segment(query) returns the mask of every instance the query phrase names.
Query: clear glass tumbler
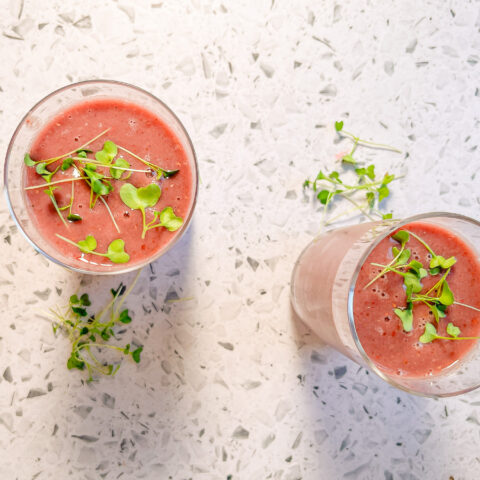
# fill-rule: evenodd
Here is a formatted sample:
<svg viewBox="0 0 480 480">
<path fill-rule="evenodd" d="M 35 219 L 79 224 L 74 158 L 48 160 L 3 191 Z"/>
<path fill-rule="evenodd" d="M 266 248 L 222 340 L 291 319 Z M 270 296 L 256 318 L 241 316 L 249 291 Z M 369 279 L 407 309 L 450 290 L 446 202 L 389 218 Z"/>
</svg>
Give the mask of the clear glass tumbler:
<svg viewBox="0 0 480 480">
<path fill-rule="evenodd" d="M 294 267 L 291 283 L 291 300 L 294 309 L 303 322 L 317 334 L 320 339 L 359 364 L 370 369 L 390 384 L 407 392 L 430 397 L 443 397 L 456 395 L 470 391 L 480 386 L 480 342 L 478 341 L 470 352 L 452 367 L 439 374 L 422 377 L 406 377 L 385 373 L 368 356 L 362 346 L 356 331 L 353 310 L 355 286 L 361 268 L 368 256 L 383 239 L 404 225 L 417 221 L 434 224 L 449 230 L 467 242 L 480 260 L 480 223 L 473 219 L 456 214 L 440 212 L 418 215 L 399 221 L 364 223 L 330 231 L 313 240 L 302 252 Z"/>
<path fill-rule="evenodd" d="M 4 187 L 10 212 L 20 230 L 32 246 L 51 261 L 80 273 L 109 274 L 118 274 L 138 269 L 162 256 L 178 241 L 187 229 L 193 214 L 198 187 L 198 170 L 194 147 L 186 130 L 178 118 L 167 105 L 147 91 L 126 83 L 108 80 L 91 80 L 69 85 L 53 92 L 40 101 L 28 111 L 16 129 L 7 149 L 4 172 Z M 156 115 L 169 127 L 179 140 L 187 156 L 192 172 L 192 186 L 191 203 L 186 217 L 182 225 L 170 242 L 143 262 L 131 264 L 127 263 L 100 267 L 63 256 L 41 235 L 28 211 L 24 188 L 24 166 L 23 157 L 42 128 L 58 113 L 79 102 L 98 98 L 120 99 L 143 107 Z"/>
</svg>

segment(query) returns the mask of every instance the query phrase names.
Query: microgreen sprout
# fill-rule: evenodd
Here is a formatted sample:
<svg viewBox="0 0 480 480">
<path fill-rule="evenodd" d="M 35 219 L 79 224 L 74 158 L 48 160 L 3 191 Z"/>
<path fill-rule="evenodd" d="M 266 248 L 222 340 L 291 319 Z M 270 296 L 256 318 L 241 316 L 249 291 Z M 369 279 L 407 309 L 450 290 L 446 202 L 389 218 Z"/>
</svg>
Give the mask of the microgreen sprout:
<svg viewBox="0 0 480 480">
<path fill-rule="evenodd" d="M 330 204 L 337 198 L 342 198 L 350 202 L 355 208 L 372 221 L 379 217 L 383 220 L 392 219 L 392 213 L 383 214 L 379 210 L 379 204 L 391 194 L 388 185 L 397 177 L 387 173 L 379 178 L 375 172 L 375 166 L 371 164 L 364 167 L 359 165 L 353 156 L 358 146 L 362 145 L 375 148 L 382 148 L 400 153 L 400 151 L 392 147 L 363 140 L 343 130 L 343 121 L 335 123 L 335 130 L 343 135 L 350 137 L 354 142 L 352 150 L 342 157 L 342 163 L 355 167 L 354 172 L 356 177 L 354 181 L 348 181 L 342 176 L 345 172 L 333 171 L 329 173 L 319 172 L 314 181 L 306 180 L 303 185 L 304 188 L 312 188 L 317 198 L 324 207 L 324 218 Z"/>
<path fill-rule="evenodd" d="M 157 176 L 157 179 L 159 179 L 163 176 L 164 178 L 168 178 L 178 173 L 180 169 L 168 170 L 164 169 L 155 164 L 148 161 L 139 156 L 123 147 L 118 146 L 118 150 L 119 149 L 130 155 L 143 163 L 148 166 L 151 170 L 155 172 Z"/>
<path fill-rule="evenodd" d="M 129 343 L 124 346 L 115 345 L 107 343 L 111 340 L 117 340 L 118 331 L 117 326 L 131 323 L 132 319 L 128 309 L 122 309 L 122 305 L 126 298 L 132 290 L 140 275 L 140 270 L 135 279 L 126 292 L 124 286 L 112 291 L 112 298 L 104 308 L 95 314 L 90 314 L 87 309 L 92 305 L 89 296 L 85 293 L 80 296 L 75 294 L 70 297 L 68 305 L 64 308 L 58 308 L 50 310 L 54 321 L 52 326 L 55 334 L 59 329 L 67 335 L 71 342 L 73 348 L 67 361 L 67 369 L 87 370 L 88 374 L 87 382 L 93 381 L 95 374 L 113 375 L 119 370 L 120 363 L 111 363 L 98 356 L 101 351 L 112 350 L 124 356 L 130 357 L 136 363 L 140 363 L 143 346 L 133 346 Z"/>
<path fill-rule="evenodd" d="M 455 301 L 454 295 L 446 279 L 457 261 L 454 256 L 447 258 L 436 254 L 430 246 L 418 235 L 408 230 L 399 230 L 390 237 L 400 243 L 400 249 L 392 246 L 393 259 L 387 266 L 372 262 L 372 266 L 382 267 L 381 272 L 372 279 L 365 287 L 366 288 L 387 273 L 393 273 L 402 276 L 406 294 L 406 308 L 394 308 L 394 313 L 400 319 L 404 332 L 410 332 L 413 328 L 413 312 L 415 303 L 421 302 L 428 307 L 432 313 L 437 324 L 447 316 L 447 308 L 453 304 L 479 311 L 478 308 Z M 439 336 L 435 327 L 432 323 L 427 323 L 423 335 L 418 339 L 422 343 L 429 343 L 436 339 L 451 340 L 476 339 L 480 337 L 460 337 L 460 329 L 449 321 L 446 330 L 449 337 Z M 405 247 L 412 237 L 418 240 L 425 248 L 431 256 L 428 271 L 420 261 L 414 260 L 407 263 L 412 253 Z M 429 276 L 433 277 L 441 272 L 444 272 L 438 281 L 424 293 L 421 280 Z"/>
<path fill-rule="evenodd" d="M 142 233 L 142 238 L 144 238 L 147 230 L 145 211 L 146 208 L 155 206 L 161 195 L 161 189 L 157 184 L 152 183 L 145 187 L 141 187 L 137 188 L 133 185 L 129 183 L 122 184 L 120 191 L 120 196 L 125 205 L 134 210 L 140 210 L 142 215 L 143 228 Z"/>
<path fill-rule="evenodd" d="M 54 191 L 57 187 L 52 187 L 51 185 L 45 190 L 44 191 L 50 199 L 54 207 L 64 226 L 68 228 L 68 225 L 65 220 L 62 214 L 55 197 Z"/>
<path fill-rule="evenodd" d="M 75 242 L 56 233 L 57 237 L 70 244 L 77 247 L 82 253 L 91 254 L 108 258 L 108 259 L 114 263 L 124 263 L 128 262 L 130 258 L 129 254 L 125 252 L 124 248 L 125 244 L 122 238 L 114 240 L 108 245 L 106 253 L 101 253 L 96 251 L 97 246 L 97 242 L 94 236 L 89 235 L 83 240 Z"/>
</svg>

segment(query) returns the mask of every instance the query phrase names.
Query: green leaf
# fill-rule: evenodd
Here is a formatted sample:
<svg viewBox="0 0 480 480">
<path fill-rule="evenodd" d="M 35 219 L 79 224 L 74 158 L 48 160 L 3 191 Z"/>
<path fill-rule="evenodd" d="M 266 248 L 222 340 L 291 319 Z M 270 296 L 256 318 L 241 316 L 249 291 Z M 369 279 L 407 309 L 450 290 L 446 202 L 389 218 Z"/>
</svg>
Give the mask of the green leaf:
<svg viewBox="0 0 480 480">
<path fill-rule="evenodd" d="M 448 323 L 446 330 L 449 335 L 453 337 L 457 337 L 460 335 L 461 331 L 458 327 L 454 326 L 452 322 Z"/>
<path fill-rule="evenodd" d="M 383 178 L 382 180 L 382 184 L 385 185 L 386 185 L 391 182 L 395 179 L 395 175 L 386 173 Z"/>
<path fill-rule="evenodd" d="M 130 316 L 129 315 L 128 309 L 126 309 L 121 312 L 120 311 L 119 320 L 120 322 L 126 324 L 130 323 L 132 320 Z"/>
<path fill-rule="evenodd" d="M 447 269 L 454 265 L 456 262 L 456 258 L 453 256 L 447 259 L 446 260 L 443 256 L 437 255 L 432 258 L 430 262 L 430 268 L 433 269 L 439 267 L 443 269 Z"/>
<path fill-rule="evenodd" d="M 106 165 L 111 164 L 118 151 L 116 144 L 109 140 L 104 143 L 102 150 L 95 153 L 96 160 Z"/>
<path fill-rule="evenodd" d="M 375 178 L 375 174 L 374 171 L 375 167 L 372 163 L 372 165 L 369 165 L 366 169 L 366 175 L 372 180 L 376 179 Z"/>
<path fill-rule="evenodd" d="M 130 344 L 127 344 L 124 348 L 123 352 L 126 356 L 130 351 Z"/>
<path fill-rule="evenodd" d="M 64 171 L 68 170 L 73 164 L 74 162 L 73 158 L 65 158 L 62 162 L 61 166 L 61 170 Z"/>
<path fill-rule="evenodd" d="M 72 222 L 82 221 L 82 217 L 81 216 L 77 214 L 71 213 L 72 214 L 68 214 L 67 219 Z"/>
<path fill-rule="evenodd" d="M 183 220 L 181 217 L 177 217 L 174 213 L 173 208 L 167 205 L 160 213 L 156 212 L 156 213 L 160 220 L 160 224 L 165 227 L 169 231 L 175 231 L 179 229 L 183 224 Z"/>
<path fill-rule="evenodd" d="M 336 121 L 335 124 L 335 129 L 338 133 L 339 132 L 343 129 L 344 123 L 343 121 Z"/>
<path fill-rule="evenodd" d="M 140 360 L 140 355 L 143 350 L 143 347 L 140 347 L 138 348 L 132 352 L 131 353 L 133 360 L 137 363 L 139 363 L 141 359 Z"/>
<path fill-rule="evenodd" d="M 406 264 L 410 257 L 411 253 L 409 249 L 404 249 L 399 256 L 396 263 L 397 266 L 404 265 Z M 397 252 L 397 254 L 394 253 L 395 257 L 398 253 L 398 248 L 397 250 L 394 246 L 392 249 L 392 252 L 394 252 L 394 247 Z"/>
<path fill-rule="evenodd" d="M 410 237 L 408 231 L 403 230 L 399 230 L 394 234 L 390 237 L 399 242 L 403 245 L 407 243 L 408 242 Z"/>
<path fill-rule="evenodd" d="M 341 160 L 342 160 L 342 162 L 349 164 L 356 165 L 357 162 L 356 161 L 351 154 L 347 154 L 343 156 Z"/>
<path fill-rule="evenodd" d="M 118 297 L 124 294 L 126 290 L 126 286 L 121 282 L 117 289 L 113 289 L 113 288 L 109 291 L 111 291 L 113 297 Z"/>
<path fill-rule="evenodd" d="M 342 183 L 340 179 L 339 178 L 339 172 L 335 171 L 333 171 L 327 176 L 331 179 L 336 181 L 340 183 Z"/>
<path fill-rule="evenodd" d="M 363 167 L 355 169 L 355 173 L 356 173 L 358 177 L 362 177 L 366 175 L 366 169 Z"/>
<path fill-rule="evenodd" d="M 386 213 L 388 214 L 383 214 L 382 217 L 383 220 L 391 219 L 393 218 L 393 214 L 391 213 Z"/>
<path fill-rule="evenodd" d="M 372 192 L 368 192 L 366 193 L 366 197 L 369 207 L 372 208 L 373 208 L 375 203 L 375 194 Z"/>
<path fill-rule="evenodd" d="M 153 207 L 158 201 L 161 195 L 161 189 L 156 183 L 152 183 L 145 187 L 141 187 L 137 188 L 133 185 L 129 183 L 124 183 L 120 189 L 120 196 L 122 200 L 129 208 L 142 210 L 148 207 Z"/>
<path fill-rule="evenodd" d="M 118 157 L 115 161 L 113 165 L 115 165 L 110 168 L 110 173 L 112 177 L 116 179 L 120 179 L 123 173 L 132 173 L 127 171 L 116 168 L 115 167 L 127 168 L 131 168 L 129 162 L 122 157 Z"/>
<path fill-rule="evenodd" d="M 179 172 L 180 171 L 179 169 L 171 170 L 166 170 L 162 169 L 162 173 L 164 177 L 164 178 L 168 178 L 173 176 Z"/>
<path fill-rule="evenodd" d="M 400 309 L 398 308 L 394 309 L 394 313 L 399 317 L 402 323 L 403 329 L 406 332 L 410 332 L 413 328 L 413 309 L 412 304 L 413 303 L 409 302 L 406 309 Z"/>
<path fill-rule="evenodd" d="M 381 201 L 389 196 L 390 192 L 387 186 L 383 185 L 382 185 L 378 188 L 377 193 L 378 191 L 378 201 L 381 202 Z"/>
<path fill-rule="evenodd" d="M 434 268 L 430 268 L 429 271 L 430 275 L 432 275 L 433 276 L 438 274 L 439 272 L 440 274 L 441 269 L 440 267 L 436 267 Z"/>
<path fill-rule="evenodd" d="M 80 316 L 80 317 L 84 317 L 87 316 L 87 312 L 85 308 L 81 307 L 77 307 L 73 306 L 71 308 L 73 313 Z"/>
<path fill-rule="evenodd" d="M 422 285 L 420 281 L 420 280 L 416 274 L 410 272 L 406 272 L 404 275 L 404 284 L 406 288 L 411 288 L 412 293 L 419 293 L 422 289 Z"/>
<path fill-rule="evenodd" d="M 325 176 L 322 171 L 318 171 L 320 172 L 317 174 L 316 180 L 321 180 L 329 178 Z"/>
<path fill-rule="evenodd" d="M 422 343 L 429 343 L 436 339 L 438 337 L 436 329 L 433 324 L 429 323 L 428 322 L 425 326 L 425 330 L 423 334 L 423 335 L 420 336 L 419 341 Z"/>
<path fill-rule="evenodd" d="M 129 254 L 124 251 L 124 243 L 123 239 L 116 239 L 109 244 L 106 255 L 113 263 L 124 263 L 128 262 L 130 258 Z"/>
<path fill-rule="evenodd" d="M 86 294 L 82 294 L 79 300 L 80 304 L 84 306 L 90 306 L 91 304 L 91 302 L 89 298 L 89 295 L 85 293 Z"/>
<path fill-rule="evenodd" d="M 317 197 L 321 204 L 326 205 L 329 199 L 331 192 L 327 190 L 321 190 L 317 195 Z"/>
<path fill-rule="evenodd" d="M 86 327 L 82 327 L 79 333 L 81 334 L 79 335 L 84 335 L 88 333 L 89 333 L 89 328 L 85 326 Z"/>
<path fill-rule="evenodd" d="M 35 163 L 31 158 L 29 154 L 30 153 L 26 153 L 24 157 L 24 162 L 26 166 L 34 166 L 35 164 Z"/>
<path fill-rule="evenodd" d="M 41 162 L 37 164 L 35 169 L 38 174 L 44 176 L 42 175 L 47 175 L 51 173 L 47 168 L 46 164 L 45 162 Z"/>
<path fill-rule="evenodd" d="M 452 305 L 454 302 L 454 296 L 448 285 L 446 279 L 443 283 L 442 290 L 440 297 L 438 297 L 438 301 L 442 304 L 446 306 Z"/>
<path fill-rule="evenodd" d="M 85 367 L 85 362 L 78 358 L 74 351 L 72 353 L 67 362 L 67 367 L 70 371 L 72 369 L 76 369 L 83 370 Z"/>
<path fill-rule="evenodd" d="M 79 304 L 80 302 L 80 301 L 77 295 L 75 294 L 70 297 L 69 301 L 71 305 Z"/>
<path fill-rule="evenodd" d="M 440 264 L 440 265 L 443 269 L 447 269 L 454 265 L 456 262 L 457 261 L 455 257 L 453 256 L 447 259 L 443 259 L 443 260 Z"/>
<path fill-rule="evenodd" d="M 95 250 L 97 246 L 97 242 L 95 238 L 91 235 L 88 235 L 84 240 L 80 240 L 77 244 L 80 250 L 84 253 L 89 253 Z"/>
</svg>

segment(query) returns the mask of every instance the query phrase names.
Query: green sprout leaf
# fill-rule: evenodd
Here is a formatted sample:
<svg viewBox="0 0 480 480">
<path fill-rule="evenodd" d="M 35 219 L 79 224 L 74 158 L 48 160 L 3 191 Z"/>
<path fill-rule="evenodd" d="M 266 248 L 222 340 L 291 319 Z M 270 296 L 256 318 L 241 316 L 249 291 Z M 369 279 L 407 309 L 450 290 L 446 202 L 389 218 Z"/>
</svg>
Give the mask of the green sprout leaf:
<svg viewBox="0 0 480 480">
<path fill-rule="evenodd" d="M 442 304 L 446 306 L 452 305 L 454 302 L 454 296 L 448 285 L 447 281 L 444 281 L 443 283 L 441 295 L 438 297 L 438 301 Z"/>
<path fill-rule="evenodd" d="M 457 337 L 460 335 L 461 331 L 458 327 L 454 326 L 453 323 L 449 322 L 446 329 L 447 334 L 448 334 L 453 337 Z"/>
<path fill-rule="evenodd" d="M 85 362 L 77 357 L 76 353 L 74 352 L 73 351 L 67 362 L 67 367 L 70 371 L 72 369 L 76 369 L 83 370 L 85 367 Z"/>
<path fill-rule="evenodd" d="M 97 242 L 95 238 L 91 235 L 88 235 L 84 240 L 80 240 L 77 245 L 80 250 L 84 253 L 91 253 L 95 250 L 97 246 Z"/>
<path fill-rule="evenodd" d="M 132 352 L 131 353 L 133 360 L 137 363 L 141 362 L 140 361 L 140 355 L 143 350 L 143 347 L 139 347 Z"/>
<path fill-rule="evenodd" d="M 407 243 L 409 241 L 410 235 L 409 237 L 409 232 L 404 230 L 400 230 L 390 237 L 399 242 L 403 245 Z"/>
<path fill-rule="evenodd" d="M 82 221 L 82 217 L 80 215 L 72 213 L 70 213 L 69 215 L 68 213 L 67 219 L 72 222 Z"/>
<path fill-rule="evenodd" d="M 119 320 L 120 322 L 126 324 L 130 323 L 132 320 L 130 316 L 129 315 L 128 309 L 126 309 L 121 312 L 120 311 Z"/>
<path fill-rule="evenodd" d="M 156 183 L 152 183 L 145 187 L 141 187 L 137 188 L 133 185 L 129 183 L 125 183 L 120 190 L 120 196 L 123 202 L 130 208 L 136 210 L 143 210 L 148 207 L 153 207 L 158 201 L 161 195 L 161 189 Z"/>
<path fill-rule="evenodd" d="M 129 178 L 127 177 L 131 175 L 131 172 L 127 172 L 121 169 L 124 168 L 130 168 L 130 165 L 128 161 L 127 161 L 122 157 L 118 157 L 115 161 L 113 165 L 110 169 L 110 173 L 112 177 L 116 179 L 120 179 L 122 176 L 122 174 L 127 173 L 127 176 L 124 177 L 124 179 Z"/>
<path fill-rule="evenodd" d="M 175 215 L 172 207 L 169 206 L 164 208 L 161 212 L 155 212 L 155 217 L 160 219 L 160 226 L 165 227 L 169 231 L 176 231 L 181 227 L 183 223 L 183 219 Z"/>
<path fill-rule="evenodd" d="M 356 161 L 351 154 L 347 154 L 342 157 L 342 162 L 353 165 L 356 165 L 357 163 Z"/>
<path fill-rule="evenodd" d="M 137 188 L 133 185 L 129 183 L 124 183 L 120 189 L 120 196 L 123 202 L 130 208 L 134 210 L 140 210 L 142 214 L 143 227 L 142 234 L 142 238 L 144 238 L 148 228 L 145 217 L 145 208 L 152 207 L 157 203 L 161 195 L 161 189 L 157 184 L 152 183 L 145 187 L 141 187 Z"/>
<path fill-rule="evenodd" d="M 436 329 L 433 324 L 429 323 L 428 322 L 425 326 L 425 330 L 423 334 L 420 336 L 419 341 L 424 344 L 429 343 L 438 338 L 437 332 Z"/>
<path fill-rule="evenodd" d="M 68 157 L 70 158 L 65 158 L 62 162 L 61 166 L 61 170 L 64 171 L 68 170 L 73 164 L 74 162 L 73 158 Z"/>
<path fill-rule="evenodd" d="M 394 309 L 394 313 L 399 317 L 402 323 L 403 330 L 406 332 L 410 332 L 413 328 L 413 307 L 411 302 L 407 303 L 407 308 L 403 309 L 399 309 L 399 308 Z"/>
<path fill-rule="evenodd" d="M 128 262 L 130 258 L 129 254 L 124 251 L 124 241 L 121 239 L 116 239 L 109 244 L 106 255 L 105 256 L 110 259 L 114 263 L 124 263 Z"/>
<path fill-rule="evenodd" d="M 335 129 L 338 133 L 339 132 L 343 129 L 344 122 L 342 121 L 336 121 L 335 124 Z"/>
<path fill-rule="evenodd" d="M 407 289 L 410 288 L 413 293 L 419 293 L 422 289 L 422 285 L 420 281 L 420 280 L 416 274 L 409 272 L 405 272 L 407 273 L 403 274 L 404 278 L 404 284 Z"/>
<path fill-rule="evenodd" d="M 24 162 L 26 166 L 34 166 L 35 164 L 35 163 L 31 158 L 29 154 L 30 153 L 26 153 L 24 157 Z"/>
<path fill-rule="evenodd" d="M 102 150 L 95 153 L 96 160 L 106 165 L 111 164 L 118 151 L 117 146 L 113 141 L 107 140 L 104 144 Z"/>
</svg>

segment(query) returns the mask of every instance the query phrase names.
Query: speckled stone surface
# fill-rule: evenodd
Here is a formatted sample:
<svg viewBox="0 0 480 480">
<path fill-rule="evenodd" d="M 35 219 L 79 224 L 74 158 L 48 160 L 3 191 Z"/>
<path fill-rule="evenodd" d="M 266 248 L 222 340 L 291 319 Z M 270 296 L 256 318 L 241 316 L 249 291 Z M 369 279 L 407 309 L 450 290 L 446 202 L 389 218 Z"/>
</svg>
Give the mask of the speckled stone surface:
<svg viewBox="0 0 480 480">
<path fill-rule="evenodd" d="M 334 142 L 333 120 L 344 119 L 350 130 L 400 147 L 409 156 L 363 150 L 362 155 L 405 177 L 394 184 L 387 208 L 400 216 L 431 210 L 450 210 L 479 218 L 480 186 L 478 174 L 480 10 L 479 1 L 255 1 L 64 1 L 2 0 L 0 7 L 0 150 L 3 157 L 13 130 L 29 107 L 55 88 L 83 79 L 108 78 L 134 83 L 159 96 L 176 111 L 191 135 L 198 154 L 201 182 L 196 214 L 187 235 L 164 257 L 145 270 L 128 305 L 136 313 L 127 334 L 145 347 L 141 364 L 125 363 L 116 376 L 85 386 L 82 373 L 67 371 L 68 341 L 53 336 L 49 322 L 40 314 L 80 288 L 96 293 L 97 301 L 124 277 L 108 280 L 75 275 L 47 262 L 32 250 L 10 220 L 4 197 L 0 198 L 0 479 L 207 479 L 211 480 L 436 479 L 474 480 L 479 478 L 480 391 L 447 400 L 423 399 L 396 390 L 327 347 L 291 317 L 288 282 L 295 259 L 319 228 L 321 209 L 302 192 L 303 179 L 336 165 L 336 154 L 345 147 Z M 177 295 L 186 301 L 168 303 Z"/>
</svg>

